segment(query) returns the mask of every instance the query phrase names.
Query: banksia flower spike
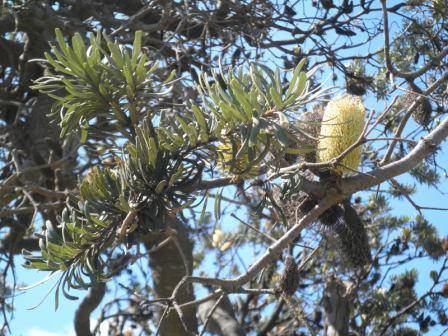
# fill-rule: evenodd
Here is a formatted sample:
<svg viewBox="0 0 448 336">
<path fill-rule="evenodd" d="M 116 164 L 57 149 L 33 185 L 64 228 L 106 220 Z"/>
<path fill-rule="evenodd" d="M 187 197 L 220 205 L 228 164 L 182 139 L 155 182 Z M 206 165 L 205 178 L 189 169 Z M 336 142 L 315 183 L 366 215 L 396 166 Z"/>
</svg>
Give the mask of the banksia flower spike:
<svg viewBox="0 0 448 336">
<path fill-rule="evenodd" d="M 238 177 L 249 178 L 257 176 L 259 172 L 259 167 L 253 164 L 250 159 L 249 154 L 245 152 L 236 157 L 241 147 L 240 141 L 236 140 L 233 144 L 230 140 L 226 140 L 221 142 L 217 145 L 218 157 L 218 166 L 221 171 L 228 174 L 238 176 Z"/>
<path fill-rule="evenodd" d="M 320 139 L 318 145 L 318 162 L 326 162 L 338 156 L 354 143 L 357 141 L 363 130 L 365 123 L 365 109 L 360 98 L 352 95 L 346 95 L 336 98 L 329 102 L 324 112 L 320 134 Z M 339 175 L 350 172 L 357 169 L 360 163 L 362 148 L 360 145 L 345 156 L 340 163 L 340 166 L 333 168 L 332 172 Z"/>
</svg>

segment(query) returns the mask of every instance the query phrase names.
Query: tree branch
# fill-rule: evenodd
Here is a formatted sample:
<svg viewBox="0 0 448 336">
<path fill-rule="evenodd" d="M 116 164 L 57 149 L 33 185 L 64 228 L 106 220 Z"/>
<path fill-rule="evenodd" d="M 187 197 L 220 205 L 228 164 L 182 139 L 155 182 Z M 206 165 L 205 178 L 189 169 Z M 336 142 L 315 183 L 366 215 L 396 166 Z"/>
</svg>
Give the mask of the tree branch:
<svg viewBox="0 0 448 336">
<path fill-rule="evenodd" d="M 229 279 L 208 278 L 187 276 L 182 279 L 175 288 L 172 293 L 171 299 L 176 310 L 182 318 L 182 309 L 177 301 L 177 299 L 182 287 L 188 284 L 197 283 L 219 287 L 229 292 L 238 292 L 241 286 L 253 279 L 261 270 L 267 266 L 280 255 L 285 248 L 298 236 L 303 229 L 317 219 L 325 210 L 356 192 L 379 184 L 394 177 L 402 174 L 408 171 L 414 167 L 429 154 L 433 153 L 436 149 L 448 136 L 448 117 L 432 131 L 427 136 L 422 138 L 410 153 L 401 159 L 365 174 L 358 174 L 354 176 L 345 178 L 341 180 L 337 190 L 332 188 L 326 190 L 326 194 L 322 194 L 322 200 L 306 215 L 280 238 L 268 248 L 262 256 L 251 265 L 245 273 L 235 278 Z"/>
<path fill-rule="evenodd" d="M 75 332 L 77 336 L 91 336 L 92 334 L 90 326 L 90 314 L 98 307 L 102 300 L 105 294 L 106 290 L 106 283 L 100 282 L 90 288 L 89 292 L 83 300 L 76 311 L 75 316 L 74 322 Z"/>
</svg>

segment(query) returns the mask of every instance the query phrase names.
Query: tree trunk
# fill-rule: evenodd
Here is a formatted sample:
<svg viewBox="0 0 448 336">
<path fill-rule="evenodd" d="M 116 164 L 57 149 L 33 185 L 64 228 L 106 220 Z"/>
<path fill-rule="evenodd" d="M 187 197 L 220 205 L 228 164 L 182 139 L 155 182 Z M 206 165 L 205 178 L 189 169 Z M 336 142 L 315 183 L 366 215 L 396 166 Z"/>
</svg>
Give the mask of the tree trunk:
<svg viewBox="0 0 448 336">
<path fill-rule="evenodd" d="M 213 313 L 210 317 L 208 317 L 210 313 L 212 309 L 216 302 L 216 300 L 211 300 L 203 303 L 199 306 L 198 310 L 198 314 L 203 324 L 205 324 L 207 317 L 209 320 L 206 330 L 221 336 L 243 336 L 244 332 L 242 328 L 236 320 L 232 305 L 229 299 L 226 296 L 220 303 Z"/>
<path fill-rule="evenodd" d="M 349 331 L 350 303 L 347 293 L 347 287 L 342 281 L 331 275 L 327 280 L 326 283 L 323 301 L 323 305 L 325 313 L 325 336 L 347 336 Z"/>
<path fill-rule="evenodd" d="M 185 275 L 187 274 L 182 256 L 175 243 L 172 241 L 151 253 L 149 262 L 152 272 L 155 293 L 158 298 L 166 298 L 171 296 L 174 288 Z M 168 218 L 164 226 L 174 229 L 177 233 L 175 236 L 179 244 L 187 263 L 189 270 L 193 268 L 193 243 L 189 240 L 187 230 L 181 222 L 174 218 Z M 173 310 L 162 320 L 159 336 L 190 335 L 184 328 L 177 313 Z M 184 321 L 189 331 L 197 332 L 197 321 L 195 308 L 184 309 Z M 192 285 L 184 286 L 178 298 L 178 302 L 182 303 L 194 300 L 194 293 Z M 160 235 L 156 238 L 152 235 L 148 235 L 144 240 L 145 246 L 149 250 L 165 239 L 168 235 Z M 156 325 L 159 321 L 163 310 L 159 310 L 156 315 L 158 318 Z"/>
<path fill-rule="evenodd" d="M 106 290 L 106 284 L 101 282 L 92 286 L 89 291 L 85 298 L 84 298 L 76 311 L 75 315 L 74 324 L 75 332 L 77 336 L 91 336 L 92 334 L 90 323 L 90 317 L 92 312 L 98 307 L 102 300 L 105 294 Z"/>
</svg>

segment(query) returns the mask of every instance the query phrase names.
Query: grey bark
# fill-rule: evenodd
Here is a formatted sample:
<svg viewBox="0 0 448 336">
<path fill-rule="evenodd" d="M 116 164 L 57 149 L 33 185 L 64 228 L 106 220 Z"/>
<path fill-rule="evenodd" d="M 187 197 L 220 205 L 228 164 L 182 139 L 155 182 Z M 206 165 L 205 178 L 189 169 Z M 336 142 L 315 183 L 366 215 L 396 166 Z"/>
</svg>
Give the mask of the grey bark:
<svg viewBox="0 0 448 336">
<path fill-rule="evenodd" d="M 152 272 L 155 293 L 158 298 L 170 298 L 175 287 L 184 276 L 187 275 L 184 263 L 179 250 L 173 242 L 171 242 L 151 253 L 149 262 Z M 177 232 L 176 237 L 186 260 L 190 271 L 193 266 L 193 245 L 188 236 L 188 232 L 186 228 L 181 222 L 174 218 L 167 217 L 165 225 Z M 190 333 L 186 331 L 176 311 L 172 309 L 163 320 L 160 329 L 159 335 L 164 336 L 181 335 L 189 335 Z M 190 331 L 196 332 L 197 328 L 196 309 L 192 306 L 183 311 L 184 315 L 184 322 Z M 194 294 L 193 287 L 191 284 L 182 288 L 179 297 L 179 303 L 182 303 L 194 300 Z M 147 249 L 151 249 L 166 238 L 166 236 L 162 234 L 158 237 L 154 235 L 148 235 L 144 241 Z M 157 325 L 161 317 L 163 310 L 161 309 L 156 313 L 157 321 L 154 322 Z"/>
<path fill-rule="evenodd" d="M 325 327 L 324 336 L 347 336 L 349 331 L 350 301 L 347 291 L 347 286 L 340 280 L 333 276 L 331 276 L 327 279 L 323 299 L 323 306 L 325 313 Z"/>
<path fill-rule="evenodd" d="M 207 327 L 207 331 L 208 331 L 221 336 L 240 336 L 244 335 L 244 330 L 237 321 L 234 313 L 232 305 L 229 299 L 226 296 L 220 303 L 213 313 L 209 318 L 209 321 Z M 217 300 L 210 300 L 200 305 L 198 309 L 198 314 L 200 319 L 203 324 L 205 323 L 216 301 Z"/>
</svg>

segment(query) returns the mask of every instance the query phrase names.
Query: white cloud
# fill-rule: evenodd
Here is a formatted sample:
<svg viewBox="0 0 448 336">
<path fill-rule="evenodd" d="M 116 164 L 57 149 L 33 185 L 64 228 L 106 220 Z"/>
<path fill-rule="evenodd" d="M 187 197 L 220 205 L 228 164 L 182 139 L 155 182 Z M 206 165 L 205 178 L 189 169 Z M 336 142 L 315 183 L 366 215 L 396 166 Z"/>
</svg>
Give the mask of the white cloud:
<svg viewBox="0 0 448 336">
<path fill-rule="evenodd" d="M 33 327 L 28 330 L 26 336 L 76 336 L 72 326 L 69 326 L 60 332 L 52 332 L 44 330 L 39 327 Z M 109 323 L 106 321 L 102 323 L 101 324 L 99 328 L 99 335 L 104 336 L 108 335 Z M 97 322 L 95 319 L 91 318 L 90 321 L 90 325 L 93 330 L 97 326 Z"/>
<path fill-rule="evenodd" d="M 75 334 L 72 328 L 68 328 L 68 329 L 61 332 L 51 332 L 41 329 L 37 327 L 32 327 L 34 328 L 29 329 L 27 333 L 27 336 L 75 336 Z"/>
<path fill-rule="evenodd" d="M 31 328 L 33 329 L 28 330 L 27 336 L 62 336 L 62 334 L 50 332 L 43 330 L 42 330 L 38 328 Z"/>
</svg>

